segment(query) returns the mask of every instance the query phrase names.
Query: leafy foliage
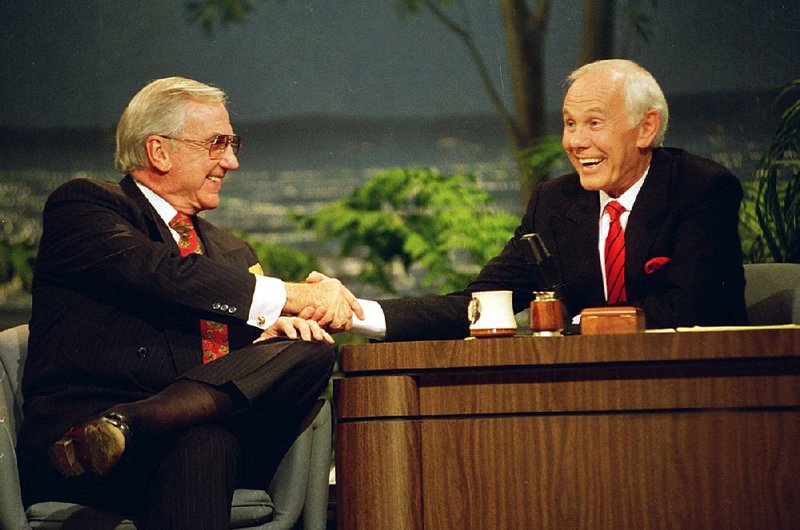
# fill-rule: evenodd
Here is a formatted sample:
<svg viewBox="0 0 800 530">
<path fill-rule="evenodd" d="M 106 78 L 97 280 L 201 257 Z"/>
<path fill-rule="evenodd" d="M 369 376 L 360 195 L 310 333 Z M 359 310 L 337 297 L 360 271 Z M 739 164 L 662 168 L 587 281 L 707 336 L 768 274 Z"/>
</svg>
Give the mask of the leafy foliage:
<svg viewBox="0 0 800 530">
<path fill-rule="evenodd" d="M 750 180 L 742 183 L 744 195 L 739 213 L 739 232 L 742 245 L 744 263 L 760 263 L 768 261 L 768 251 L 764 233 L 758 220 L 756 213 L 756 201 L 758 194 L 759 181 L 754 180 Z"/>
<path fill-rule="evenodd" d="M 383 171 L 342 199 L 329 204 L 313 215 L 296 215 L 297 222 L 304 228 L 313 229 L 321 240 L 340 239 L 342 257 L 360 254 L 364 265 L 358 280 L 393 293 L 397 292 L 393 284 L 393 267 L 399 264 L 405 272 L 419 271 L 422 275 L 421 285 L 428 291 L 446 292 L 462 288 L 472 279 L 480 266 L 498 253 L 518 222 L 517 218 L 492 207 L 490 195 L 478 189 L 474 175 L 442 175 L 431 169 L 397 168 Z"/>
<path fill-rule="evenodd" d="M 213 34 L 215 20 L 219 20 L 220 24 L 225 28 L 232 23 L 243 24 L 247 16 L 253 10 L 253 3 L 248 0 L 199 0 L 188 2 L 186 8 L 191 24 L 199 24 L 206 34 Z"/>
<path fill-rule="evenodd" d="M 26 243 L 15 243 L 2 238 L 0 241 L 0 284 L 12 281 L 18 281 L 23 289 L 27 292 L 31 292 L 34 262 L 37 250 L 36 246 Z"/>
<path fill-rule="evenodd" d="M 321 270 L 318 260 L 313 256 L 300 250 L 254 239 L 243 232 L 235 232 L 236 236 L 248 242 L 254 250 L 267 275 L 287 281 L 298 282 L 304 281 L 309 272 L 313 270 Z"/>
<path fill-rule="evenodd" d="M 621 39 L 619 56 L 624 57 L 633 55 L 635 51 L 634 44 L 637 39 L 646 45 L 651 44 L 655 33 L 652 27 L 654 22 L 650 12 L 658 9 L 658 0 L 622 0 L 617 7 L 624 22 L 621 26 Z"/>
<path fill-rule="evenodd" d="M 795 80 L 784 89 L 777 101 L 790 95 L 794 98 L 783 113 L 778 127 L 757 167 L 755 176 L 758 182 L 758 189 L 755 204 L 755 213 L 767 246 L 773 260 L 777 262 L 800 262 L 800 80 Z"/>
<path fill-rule="evenodd" d="M 543 179 L 544 176 L 549 175 L 552 167 L 565 156 L 560 136 L 548 135 L 534 140 L 531 146 L 520 150 L 517 154 L 519 158 L 518 165 L 524 168 L 523 175 L 530 176 L 537 176 L 536 179 L 532 179 L 529 183 L 532 189 L 539 179 Z"/>
</svg>

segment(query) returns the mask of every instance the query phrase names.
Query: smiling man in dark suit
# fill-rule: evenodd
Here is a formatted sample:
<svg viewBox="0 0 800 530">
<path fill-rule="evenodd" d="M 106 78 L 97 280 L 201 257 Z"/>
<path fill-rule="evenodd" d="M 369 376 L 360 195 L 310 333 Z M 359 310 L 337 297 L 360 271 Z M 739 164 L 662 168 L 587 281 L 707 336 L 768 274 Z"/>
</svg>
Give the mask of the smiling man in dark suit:
<svg viewBox="0 0 800 530">
<path fill-rule="evenodd" d="M 472 291 L 511 290 L 516 313 L 528 307 L 534 291 L 549 287 L 537 284 L 521 235 L 537 232 L 555 257 L 566 291 L 564 302 L 571 317 L 585 308 L 617 303 L 642 307 L 649 328 L 746 323 L 742 257 L 738 229 L 738 211 L 742 193 L 738 179 L 722 166 L 679 149 L 662 147 L 668 120 L 668 105 L 656 80 L 643 68 L 628 60 L 606 60 L 585 65 L 571 74 L 563 104 L 563 147 L 576 172 L 541 183 L 534 191 L 520 225 L 501 253 L 489 262 L 465 291 L 445 296 L 363 302 L 368 318 L 354 323 L 355 331 L 382 340 L 405 340 L 464 337 L 468 335 L 467 305 Z M 615 214 L 617 227 L 613 228 L 608 204 L 613 202 L 622 214 Z M 620 264 L 618 277 L 611 277 L 616 264 Z M 606 242 L 618 244 L 606 253 Z M 324 278 L 316 274 L 311 281 Z"/>
<path fill-rule="evenodd" d="M 265 276 L 251 247 L 196 215 L 217 206 L 225 177 L 239 166 L 237 153 L 243 141 L 233 132 L 222 90 L 188 79 L 176 77 L 156 80 L 140 90 L 125 110 L 117 127 L 117 168 L 126 176 L 118 183 L 73 179 L 52 192 L 43 212 L 43 232 L 35 268 L 29 349 L 23 382 L 25 414 L 17 448 L 25 502 L 64 500 L 122 511 L 136 518 L 141 529 L 228 529 L 231 499 L 235 486 L 267 487 L 272 472 L 326 386 L 334 363 L 331 338 L 319 325 L 346 329 L 354 312 L 362 315 L 354 296 L 335 280 L 312 285 L 291 283 Z M 308 307 L 317 309 L 318 322 L 296 316 Z"/>
</svg>

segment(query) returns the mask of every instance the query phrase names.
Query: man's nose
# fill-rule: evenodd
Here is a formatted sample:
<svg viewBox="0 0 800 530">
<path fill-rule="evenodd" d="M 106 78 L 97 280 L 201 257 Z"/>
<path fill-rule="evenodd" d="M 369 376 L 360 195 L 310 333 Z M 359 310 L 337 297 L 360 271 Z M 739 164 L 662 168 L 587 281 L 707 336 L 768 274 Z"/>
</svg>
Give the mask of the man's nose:
<svg viewBox="0 0 800 530">
<path fill-rule="evenodd" d="M 230 145 L 224 150 L 223 156 L 220 160 L 220 165 L 227 170 L 234 170 L 238 169 L 239 165 L 238 158 Z"/>
<path fill-rule="evenodd" d="M 567 145 L 572 148 L 577 148 L 588 147 L 589 142 L 588 137 L 583 128 L 577 127 L 574 131 L 565 132 L 565 137 Z"/>
</svg>

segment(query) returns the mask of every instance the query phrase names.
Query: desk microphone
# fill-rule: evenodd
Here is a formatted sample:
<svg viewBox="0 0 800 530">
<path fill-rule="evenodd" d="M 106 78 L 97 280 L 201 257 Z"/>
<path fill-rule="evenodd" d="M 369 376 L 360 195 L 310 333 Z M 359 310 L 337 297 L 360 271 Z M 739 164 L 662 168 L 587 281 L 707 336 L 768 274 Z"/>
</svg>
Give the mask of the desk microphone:
<svg viewBox="0 0 800 530">
<path fill-rule="evenodd" d="M 566 293 L 566 288 L 561 277 L 559 269 L 554 256 L 550 253 L 541 236 L 537 233 L 530 233 L 522 235 L 520 239 L 528 244 L 523 246 L 530 250 L 526 253 L 526 261 L 532 266 L 540 291 L 553 291 L 558 299 L 563 299 Z"/>
<path fill-rule="evenodd" d="M 522 252 L 526 257 L 526 261 L 533 269 L 538 288 L 538 292 L 535 300 L 531 301 L 531 327 L 535 335 L 547 335 L 555 333 L 567 334 L 577 334 L 571 322 L 570 314 L 564 301 L 566 294 L 566 286 L 563 281 L 555 257 L 550 253 L 539 233 L 529 233 L 523 235 L 520 239 L 525 242 Z"/>
</svg>

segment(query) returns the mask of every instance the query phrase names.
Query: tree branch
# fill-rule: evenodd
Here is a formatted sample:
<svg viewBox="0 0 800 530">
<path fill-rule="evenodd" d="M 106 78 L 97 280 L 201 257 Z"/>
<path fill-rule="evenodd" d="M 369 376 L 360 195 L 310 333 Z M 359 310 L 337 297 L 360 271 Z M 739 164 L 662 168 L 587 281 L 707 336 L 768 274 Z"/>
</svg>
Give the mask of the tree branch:
<svg viewBox="0 0 800 530">
<path fill-rule="evenodd" d="M 441 9 L 435 0 L 423 0 L 424 5 L 449 29 L 464 43 L 469 54 L 476 66 L 482 83 L 490 99 L 504 126 L 514 137 L 519 137 L 520 132 L 514 119 L 504 104 L 501 97 L 492 80 L 484 60 L 471 35 L 467 30 Z"/>
</svg>

